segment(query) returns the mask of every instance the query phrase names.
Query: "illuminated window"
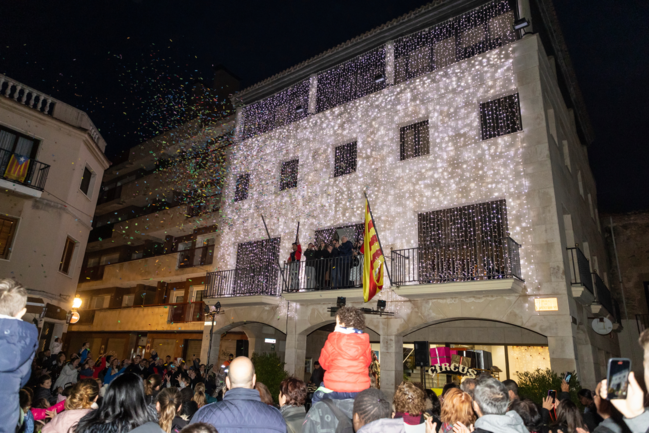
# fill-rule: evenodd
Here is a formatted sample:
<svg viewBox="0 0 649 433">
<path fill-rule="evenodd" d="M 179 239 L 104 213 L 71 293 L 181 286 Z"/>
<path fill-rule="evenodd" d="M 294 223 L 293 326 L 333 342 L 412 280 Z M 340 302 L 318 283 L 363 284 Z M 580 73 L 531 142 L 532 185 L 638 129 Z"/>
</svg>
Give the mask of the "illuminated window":
<svg viewBox="0 0 649 433">
<path fill-rule="evenodd" d="M 485 140 L 499 136 L 521 131 L 522 129 L 520 109 L 518 94 L 514 94 L 494 100 L 486 102 L 480 104 L 482 131 L 482 139 Z"/>
<path fill-rule="evenodd" d="M 65 274 L 69 274 L 77 243 L 76 241 L 69 237 L 67 237 L 65 245 L 60 264 L 59 271 Z"/>
<path fill-rule="evenodd" d="M 250 177 L 250 174 L 241 174 L 237 176 L 235 196 L 234 200 L 235 202 L 240 201 L 246 200 L 248 197 L 248 193 Z"/>
<path fill-rule="evenodd" d="M 424 121 L 405 126 L 400 129 L 400 159 L 404 160 L 429 154 L 430 150 L 429 139 L 429 120 Z"/>
<path fill-rule="evenodd" d="M 535 311 L 558 311 L 558 298 L 535 298 Z"/>
<path fill-rule="evenodd" d="M 356 171 L 357 157 L 357 142 L 352 142 L 347 144 L 342 145 L 335 148 L 335 168 L 334 177 L 336 177 L 352 173 Z"/>
<path fill-rule="evenodd" d="M 0 216 L 0 259 L 9 259 L 13 239 L 17 225 L 18 221 L 17 219 L 11 218 L 4 216 Z"/>
<path fill-rule="evenodd" d="M 299 159 L 288 161 L 282 163 L 281 171 L 280 184 L 280 191 L 283 190 L 297 187 L 298 177 L 298 171 Z"/>
</svg>

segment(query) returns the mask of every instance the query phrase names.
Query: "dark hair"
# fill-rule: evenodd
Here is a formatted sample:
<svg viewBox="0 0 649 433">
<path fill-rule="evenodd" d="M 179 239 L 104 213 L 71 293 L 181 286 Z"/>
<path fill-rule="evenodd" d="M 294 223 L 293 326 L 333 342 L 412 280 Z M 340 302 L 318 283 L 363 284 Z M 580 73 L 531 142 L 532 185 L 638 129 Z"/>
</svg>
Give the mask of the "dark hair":
<svg viewBox="0 0 649 433">
<path fill-rule="evenodd" d="M 444 397 L 446 393 L 450 390 L 458 387 L 455 383 L 451 382 L 452 383 L 446 383 L 448 384 L 444 385 L 441 396 Z"/>
<path fill-rule="evenodd" d="M 439 416 L 441 412 L 441 404 L 439 398 L 435 392 L 431 389 L 426 389 L 425 391 L 428 399 L 431 401 L 432 405 L 432 411 L 431 409 L 432 414 L 438 417 L 440 417 Z"/>
<path fill-rule="evenodd" d="M 583 428 L 584 424 L 583 418 L 577 406 L 571 400 L 562 400 L 557 408 L 557 425 L 561 427 L 561 430 L 565 433 L 576 433 L 576 428 Z"/>
<path fill-rule="evenodd" d="M 473 400 L 474 396 L 475 388 L 477 384 L 477 380 L 472 378 L 465 378 L 460 385 L 460 389 L 468 394 L 469 394 Z"/>
<path fill-rule="evenodd" d="M 592 400 L 593 400 L 593 395 L 591 390 L 583 388 L 584 389 L 579 390 L 578 392 L 578 396 Z"/>
<path fill-rule="evenodd" d="M 507 391 L 512 391 L 517 397 L 518 395 L 518 387 L 517 383 L 513 380 L 509 379 L 505 379 L 507 380 L 502 381 L 503 385 L 509 390 Z"/>
<path fill-rule="evenodd" d="M 345 306 L 338 309 L 337 313 L 340 323 L 345 325 L 345 327 L 349 327 L 361 330 L 364 330 L 365 326 L 365 322 L 364 313 L 360 310 L 352 306 Z"/>
<path fill-rule="evenodd" d="M 314 366 L 320 366 L 320 365 L 319 361 L 315 361 L 314 364 Z"/>
<path fill-rule="evenodd" d="M 99 408 L 90 412 L 78 422 L 75 433 L 100 433 L 127 432 L 148 422 L 156 422 L 155 416 L 147 409 L 142 378 L 137 375 L 129 373 L 117 376 L 108 387 Z"/>
<path fill-rule="evenodd" d="M 196 423 L 187 426 L 182 429 L 179 433 L 218 433 L 217 429 L 211 425 L 206 423 Z"/>
<path fill-rule="evenodd" d="M 48 374 L 44 374 L 39 377 L 38 382 L 39 385 L 43 385 L 47 380 L 51 380 L 51 376 Z"/>
<path fill-rule="evenodd" d="M 542 431 L 543 423 L 542 417 L 536 405 L 530 399 L 515 399 L 510 404 L 509 411 L 514 411 L 520 416 L 529 432 L 538 432 Z"/>
<path fill-rule="evenodd" d="M 260 396 L 262 402 L 267 404 L 268 405 L 273 405 L 274 403 L 272 396 L 267 386 L 264 384 L 260 382 L 256 382 L 254 388 L 256 390 L 259 392 Z"/>
<path fill-rule="evenodd" d="M 19 392 L 19 403 L 21 408 L 25 413 L 27 409 L 27 408 L 31 406 L 32 397 L 29 392 L 25 389 L 21 389 Z"/>
<path fill-rule="evenodd" d="M 306 385 L 303 381 L 298 379 L 294 377 L 290 377 L 283 380 L 280 384 L 280 393 L 286 397 L 286 404 L 293 406 L 303 406 L 305 403 L 307 395 L 307 390 Z"/>
<path fill-rule="evenodd" d="M 390 403 L 386 398 L 382 391 L 373 388 L 369 388 L 359 393 L 354 401 L 353 408 L 353 415 L 357 414 L 363 423 L 364 424 L 368 424 L 374 421 L 385 418 L 390 418 L 392 414 L 392 408 Z"/>
<path fill-rule="evenodd" d="M 424 392 L 412 383 L 408 381 L 403 381 L 398 387 L 394 395 L 394 407 L 396 412 L 408 413 L 411 415 L 421 415 L 425 410 L 426 403 L 425 402 L 426 397 Z"/>
<path fill-rule="evenodd" d="M 46 398 L 41 398 L 33 402 L 32 406 L 33 408 L 46 409 L 50 407 L 51 406 L 49 402 Z"/>
<path fill-rule="evenodd" d="M 199 409 L 197 403 L 193 401 L 194 393 L 192 389 L 187 387 L 180 390 L 180 394 L 182 402 L 181 415 L 186 415 L 190 420 Z"/>
</svg>

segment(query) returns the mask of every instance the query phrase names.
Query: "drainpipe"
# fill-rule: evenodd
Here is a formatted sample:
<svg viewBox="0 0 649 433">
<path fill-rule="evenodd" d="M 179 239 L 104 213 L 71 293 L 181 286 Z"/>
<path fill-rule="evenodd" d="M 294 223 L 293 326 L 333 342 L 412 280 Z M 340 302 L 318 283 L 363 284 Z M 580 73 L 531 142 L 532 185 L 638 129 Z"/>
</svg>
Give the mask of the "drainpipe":
<svg viewBox="0 0 649 433">
<path fill-rule="evenodd" d="M 615 255 L 619 281 L 621 293 L 622 295 L 625 312 L 626 320 L 629 321 L 628 312 L 624 291 L 624 287 L 620 270 L 618 255 L 616 245 L 612 218 L 613 217 L 609 216 L 610 220 L 610 223 L 612 239 Z"/>
</svg>

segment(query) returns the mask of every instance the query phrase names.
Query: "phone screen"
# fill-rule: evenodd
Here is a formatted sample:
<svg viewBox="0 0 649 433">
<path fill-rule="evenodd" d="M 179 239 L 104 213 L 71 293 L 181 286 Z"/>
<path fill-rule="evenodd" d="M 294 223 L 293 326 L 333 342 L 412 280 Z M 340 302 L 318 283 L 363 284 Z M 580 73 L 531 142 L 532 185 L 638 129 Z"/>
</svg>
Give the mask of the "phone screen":
<svg viewBox="0 0 649 433">
<path fill-rule="evenodd" d="M 553 403 L 556 399 L 556 391 L 554 390 L 549 390 L 548 392 L 548 396 L 552 398 L 553 399 Z"/>
<path fill-rule="evenodd" d="M 607 376 L 608 392 L 608 399 L 626 399 L 628 384 L 628 377 L 631 370 L 631 360 L 624 358 L 611 358 L 608 363 L 608 372 Z"/>
<path fill-rule="evenodd" d="M 567 383 L 569 384 L 572 376 L 572 373 L 566 373 L 566 375 L 564 379 L 566 382 Z"/>
</svg>

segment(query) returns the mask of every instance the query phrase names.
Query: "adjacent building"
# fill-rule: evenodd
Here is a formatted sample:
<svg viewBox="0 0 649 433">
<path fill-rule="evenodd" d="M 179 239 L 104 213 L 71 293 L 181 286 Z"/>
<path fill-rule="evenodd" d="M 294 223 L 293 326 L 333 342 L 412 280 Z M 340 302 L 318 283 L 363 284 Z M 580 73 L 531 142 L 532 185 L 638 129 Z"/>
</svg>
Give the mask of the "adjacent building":
<svg viewBox="0 0 649 433">
<path fill-rule="evenodd" d="M 86 113 L 6 76 L 0 74 L 0 275 L 17 279 L 29 290 L 28 312 L 24 319 L 37 323 L 40 334 L 40 349 L 47 348 L 54 337 L 60 337 L 67 331 L 66 316 L 70 313 L 98 197 L 103 174 L 110 164 L 104 154 L 106 143 Z"/>
</svg>

